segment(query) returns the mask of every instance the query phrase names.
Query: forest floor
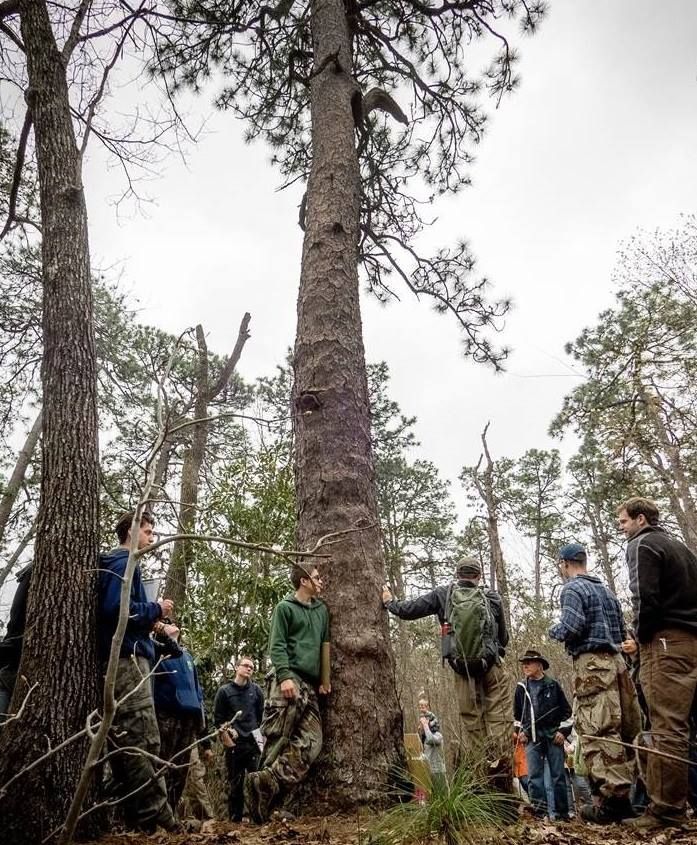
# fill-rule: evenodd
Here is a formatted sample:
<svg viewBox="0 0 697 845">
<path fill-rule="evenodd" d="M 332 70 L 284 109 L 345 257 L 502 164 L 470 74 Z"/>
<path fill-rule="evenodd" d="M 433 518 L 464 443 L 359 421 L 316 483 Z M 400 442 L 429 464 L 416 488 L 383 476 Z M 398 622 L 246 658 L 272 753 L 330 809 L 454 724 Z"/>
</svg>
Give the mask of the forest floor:
<svg viewBox="0 0 697 845">
<path fill-rule="evenodd" d="M 200 832 L 183 834 L 156 833 L 150 837 L 135 833 L 109 834 L 92 845 L 370 845 L 370 828 L 377 818 L 376 814 L 363 813 L 352 817 L 335 815 L 274 821 L 261 826 L 223 822 L 206 822 Z M 640 842 L 649 845 L 695 845 L 697 841 L 697 821 L 693 820 L 683 829 L 670 828 L 657 833 L 637 835 L 635 831 L 619 825 L 602 826 L 574 823 L 562 825 L 540 822 L 523 822 L 503 828 L 473 831 L 471 841 L 480 845 L 635 845 Z"/>
</svg>

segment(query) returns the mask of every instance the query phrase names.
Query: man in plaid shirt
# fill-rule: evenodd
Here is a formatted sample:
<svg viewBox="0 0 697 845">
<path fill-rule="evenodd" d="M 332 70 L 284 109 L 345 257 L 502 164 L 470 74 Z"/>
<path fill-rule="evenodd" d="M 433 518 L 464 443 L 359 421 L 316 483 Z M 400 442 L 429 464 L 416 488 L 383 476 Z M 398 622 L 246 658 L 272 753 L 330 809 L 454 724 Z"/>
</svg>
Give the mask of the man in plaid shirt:
<svg viewBox="0 0 697 845">
<path fill-rule="evenodd" d="M 559 570 L 565 583 L 561 593 L 561 620 L 548 631 L 551 638 L 564 642 L 567 652 L 573 657 L 576 727 L 593 792 L 599 799 L 598 804 L 581 808 L 581 815 L 585 820 L 600 823 L 608 823 L 632 816 L 629 793 L 634 777 L 635 764 L 631 750 L 610 740 L 631 743 L 641 729 L 641 717 L 636 694 L 621 653 L 621 644 L 626 638 L 626 629 L 619 601 L 598 578 L 587 573 L 587 555 L 581 544 L 571 543 L 560 548 Z"/>
</svg>

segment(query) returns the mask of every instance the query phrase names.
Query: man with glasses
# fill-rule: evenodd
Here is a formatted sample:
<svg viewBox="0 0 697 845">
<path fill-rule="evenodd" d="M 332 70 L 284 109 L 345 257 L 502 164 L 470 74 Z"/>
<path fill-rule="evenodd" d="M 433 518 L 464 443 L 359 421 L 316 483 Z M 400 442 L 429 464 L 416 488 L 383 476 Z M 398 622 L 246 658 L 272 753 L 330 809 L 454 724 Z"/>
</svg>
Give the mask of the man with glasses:
<svg viewBox="0 0 697 845">
<path fill-rule="evenodd" d="M 323 736 L 317 694 L 330 694 L 329 671 L 329 614 L 326 606 L 319 598 L 323 584 L 315 566 L 299 563 L 291 570 L 291 581 L 296 591 L 277 605 L 273 613 L 269 642 L 269 651 L 273 670 L 269 678 L 262 730 L 266 743 L 260 771 L 250 774 L 246 780 L 245 795 L 251 818 L 258 823 L 266 821 L 283 793 L 291 790 L 306 778 L 311 766 L 321 751 Z"/>
<path fill-rule="evenodd" d="M 253 659 L 245 655 L 238 661 L 233 680 L 225 684 L 217 691 L 214 703 L 214 721 L 217 728 L 232 720 L 239 711 L 232 727 L 221 730 L 221 740 L 225 748 L 225 758 L 229 784 L 228 809 L 230 821 L 241 822 L 243 814 L 245 774 L 257 770 L 261 751 L 257 739 L 263 714 L 264 696 L 259 686 L 251 680 L 255 667 Z"/>
</svg>

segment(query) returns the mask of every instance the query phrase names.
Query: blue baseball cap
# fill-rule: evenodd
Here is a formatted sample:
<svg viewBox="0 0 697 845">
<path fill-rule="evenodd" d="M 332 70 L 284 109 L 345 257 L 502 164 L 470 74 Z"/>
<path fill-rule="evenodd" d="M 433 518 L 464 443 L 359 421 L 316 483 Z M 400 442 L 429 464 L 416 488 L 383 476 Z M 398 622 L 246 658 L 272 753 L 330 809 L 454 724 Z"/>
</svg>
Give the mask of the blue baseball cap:
<svg viewBox="0 0 697 845">
<path fill-rule="evenodd" d="M 559 549 L 559 560 L 586 562 L 585 561 L 587 557 L 585 549 L 580 543 L 570 543 L 563 546 Z"/>
</svg>

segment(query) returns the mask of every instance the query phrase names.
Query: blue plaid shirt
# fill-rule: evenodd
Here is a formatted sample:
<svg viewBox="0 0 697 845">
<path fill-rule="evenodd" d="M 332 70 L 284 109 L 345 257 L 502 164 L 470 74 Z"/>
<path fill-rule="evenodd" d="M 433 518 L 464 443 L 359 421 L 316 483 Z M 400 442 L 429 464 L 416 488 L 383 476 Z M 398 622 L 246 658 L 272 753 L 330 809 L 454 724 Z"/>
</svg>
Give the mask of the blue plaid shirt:
<svg viewBox="0 0 697 845">
<path fill-rule="evenodd" d="M 567 652 L 574 657 L 587 652 L 608 650 L 614 652 L 619 652 L 619 645 L 626 637 L 626 628 L 619 600 L 614 595 L 597 577 L 583 574 L 576 576 L 565 584 L 561 592 L 561 620 L 549 629 L 549 637 L 565 643 Z"/>
</svg>

